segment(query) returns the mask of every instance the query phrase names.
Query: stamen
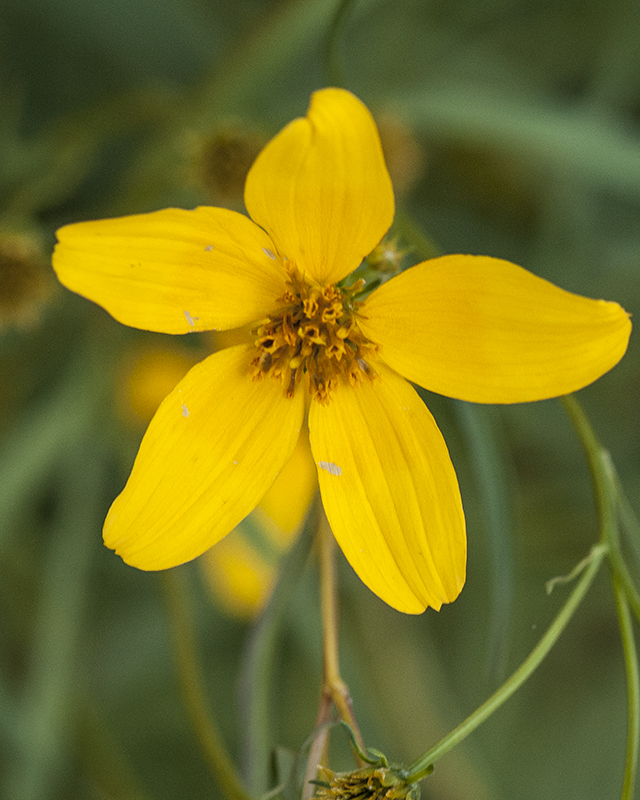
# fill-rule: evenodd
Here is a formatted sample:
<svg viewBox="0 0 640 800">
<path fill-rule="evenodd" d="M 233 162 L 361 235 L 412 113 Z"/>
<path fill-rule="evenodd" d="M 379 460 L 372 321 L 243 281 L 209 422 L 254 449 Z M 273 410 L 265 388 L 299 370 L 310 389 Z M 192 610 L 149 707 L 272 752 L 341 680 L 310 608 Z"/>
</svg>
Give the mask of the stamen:
<svg viewBox="0 0 640 800">
<path fill-rule="evenodd" d="M 296 369 L 292 369 L 291 373 L 288 387 L 286 392 L 286 396 L 290 398 L 294 396 L 295 388 L 296 375 L 297 371 Z"/>
<path fill-rule="evenodd" d="M 303 376 L 306 376 L 308 388 L 314 399 L 323 404 L 329 403 L 333 392 L 339 387 L 341 377 L 355 387 L 366 377 L 371 381 L 379 377 L 369 362 L 376 354 L 377 346 L 362 335 L 357 324 L 358 309 L 362 304 L 355 299 L 355 295 L 361 288 L 361 281 L 351 287 L 339 288 L 334 285 L 320 287 L 307 281 L 290 262 L 286 262 L 287 289 L 279 301 L 280 308 L 273 313 L 254 330 L 257 354 L 252 363 L 254 380 L 269 377 L 279 380 L 285 385 L 285 396 L 292 397 Z"/>
</svg>

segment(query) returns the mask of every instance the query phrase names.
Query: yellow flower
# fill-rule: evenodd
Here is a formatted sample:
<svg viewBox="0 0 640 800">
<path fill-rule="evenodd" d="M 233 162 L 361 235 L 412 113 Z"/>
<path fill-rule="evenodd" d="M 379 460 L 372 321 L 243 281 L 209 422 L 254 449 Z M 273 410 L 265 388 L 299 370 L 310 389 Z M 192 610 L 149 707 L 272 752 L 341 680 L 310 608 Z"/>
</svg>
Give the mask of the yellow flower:
<svg viewBox="0 0 640 800">
<path fill-rule="evenodd" d="M 104 526 L 104 541 L 133 566 L 154 571 L 192 560 L 225 536 L 257 505 L 293 453 L 305 418 L 305 395 L 310 396 L 308 426 L 325 512 L 343 552 L 364 583 L 389 605 L 411 614 L 455 600 L 465 580 L 466 544 L 464 517 L 455 471 L 436 423 L 408 380 L 448 396 L 482 403 L 514 403 L 556 396 L 579 389 L 609 370 L 624 355 L 631 327 L 627 314 L 618 304 L 572 295 L 506 261 L 455 254 L 418 264 L 380 286 L 360 303 L 359 286 L 345 287 L 341 283 L 377 245 L 392 223 L 395 202 L 376 127 L 366 107 L 346 90 L 326 89 L 314 94 L 306 117 L 292 121 L 265 147 L 250 170 L 245 187 L 245 204 L 252 219 L 225 209 L 166 210 L 136 216 L 71 225 L 61 229 L 53 265 L 65 286 L 103 305 L 119 322 L 167 334 L 255 325 L 254 343 L 227 348 L 195 366 L 161 405 L 147 431 L 127 485 L 112 506 Z"/>
</svg>

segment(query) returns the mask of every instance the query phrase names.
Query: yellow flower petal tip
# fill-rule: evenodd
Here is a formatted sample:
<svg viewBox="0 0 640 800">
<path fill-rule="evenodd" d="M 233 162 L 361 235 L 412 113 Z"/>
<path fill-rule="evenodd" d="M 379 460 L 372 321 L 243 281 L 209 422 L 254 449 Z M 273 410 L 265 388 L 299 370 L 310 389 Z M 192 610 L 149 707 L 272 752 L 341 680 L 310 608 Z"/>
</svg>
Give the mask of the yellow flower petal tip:
<svg viewBox="0 0 640 800">
<path fill-rule="evenodd" d="M 406 613 L 421 613 L 427 607 L 438 609 L 458 596 L 465 581 L 466 549 L 465 521 L 456 475 L 442 436 L 432 416 L 413 388 L 396 373 L 380 364 L 378 381 L 364 382 L 354 392 L 345 386 L 328 405 L 312 404 L 309 420 L 311 444 L 326 513 L 333 532 L 352 567 L 369 588 L 391 606 Z"/>
<path fill-rule="evenodd" d="M 165 569 L 197 557 L 222 539 L 262 502 L 257 514 L 291 530 L 271 543 L 284 548 L 318 483 L 329 523 L 349 562 L 366 585 L 387 604 L 408 614 L 454 601 L 464 585 L 466 564 L 465 520 L 455 470 L 435 421 L 407 379 L 444 395 L 482 403 L 514 403 L 556 396 L 582 388 L 612 367 L 624 354 L 632 325 L 619 305 L 573 295 L 505 260 L 455 254 L 419 264 L 391 278 L 362 300 L 363 281 L 342 282 L 381 241 L 393 219 L 394 198 L 375 123 L 365 105 L 347 90 L 325 89 L 313 94 L 306 116 L 292 121 L 266 145 L 250 169 L 245 186 L 245 202 L 252 219 L 224 209 L 168 210 L 116 219 L 70 225 L 60 231 L 53 264 L 64 285 L 102 304 L 116 319 L 133 326 L 171 333 L 239 328 L 251 330 L 248 343 L 231 346 L 195 365 L 162 403 L 147 430 L 127 485 L 113 504 L 104 526 L 104 542 L 130 564 L 145 570 Z M 291 460 L 304 501 L 280 513 L 287 494 L 273 482 Z M 307 406 L 311 457 L 299 437 Z"/>
<path fill-rule="evenodd" d="M 249 172 L 245 188 L 245 204 L 252 218 L 270 234 L 281 255 L 296 263 L 300 270 L 323 285 L 337 282 L 353 271 L 380 241 L 391 225 L 394 214 L 394 199 L 391 181 L 385 164 L 379 135 L 373 117 L 362 102 L 347 90 L 330 88 L 314 92 L 306 117 L 292 121 L 263 149 Z"/>
<path fill-rule="evenodd" d="M 104 542 L 129 564 L 145 570 L 156 570 L 175 566 L 197 557 L 227 534 L 257 505 L 293 453 L 303 421 L 304 399 L 301 393 L 294 399 L 285 398 L 281 385 L 273 381 L 264 384 L 252 381 L 248 371 L 250 349 L 239 345 L 213 355 L 194 367 L 161 404 L 144 437 L 128 483 L 109 511 L 103 531 Z"/>
<path fill-rule="evenodd" d="M 201 207 L 194 210 L 171 209 L 120 218 L 72 224 L 60 229 L 53 259 L 53 266 L 61 282 L 70 289 L 102 305 L 116 320 L 136 328 L 174 334 L 239 327 L 265 315 L 285 289 L 283 278 L 271 255 L 275 246 L 263 230 L 242 214 L 225 209 Z"/>
<path fill-rule="evenodd" d="M 482 256 L 451 255 L 427 261 L 410 268 L 372 293 L 362 311 L 361 330 L 381 346 L 380 354 L 386 363 L 409 379 L 432 391 L 471 402 L 488 403 L 509 403 L 528 402 L 560 396 L 583 388 L 615 366 L 625 353 L 631 330 L 630 317 L 617 303 L 591 299 L 568 292 L 508 261 Z"/>
</svg>

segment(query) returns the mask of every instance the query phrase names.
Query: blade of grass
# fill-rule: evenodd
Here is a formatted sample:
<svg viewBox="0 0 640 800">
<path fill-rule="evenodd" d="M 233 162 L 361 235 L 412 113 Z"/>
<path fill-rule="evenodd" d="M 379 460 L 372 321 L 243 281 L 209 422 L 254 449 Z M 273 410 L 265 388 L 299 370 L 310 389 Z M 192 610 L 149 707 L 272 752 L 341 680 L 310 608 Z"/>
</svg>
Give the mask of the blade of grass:
<svg viewBox="0 0 640 800">
<path fill-rule="evenodd" d="M 15 737 L 16 757 L 5 777 L 3 797 L 34 800 L 57 795 L 66 768 L 67 742 L 74 697 L 78 650 L 90 582 L 91 555 L 99 545 L 103 510 L 103 483 L 107 461 L 101 455 L 83 448 L 81 452 L 62 463 L 60 485 L 61 506 L 58 518 L 49 533 L 40 600 L 27 681 L 22 702 L 18 709 L 20 725 Z"/>
<path fill-rule="evenodd" d="M 495 433 L 492 414 L 493 410 L 486 407 L 455 401 L 454 406 L 469 449 L 470 460 L 485 517 L 491 569 L 491 604 L 488 641 L 487 662 L 489 675 L 498 679 L 503 678 L 508 652 L 510 622 L 514 591 L 513 529 L 508 481 L 508 471 Z"/>
<path fill-rule="evenodd" d="M 161 572 L 175 655 L 178 677 L 186 709 L 196 737 L 211 773 L 216 780 L 225 797 L 229 800 L 250 800 L 250 796 L 245 789 L 227 749 L 216 719 L 212 712 L 206 693 L 202 665 L 197 652 L 195 629 L 189 602 L 185 571 L 178 568 Z"/>
<path fill-rule="evenodd" d="M 272 696 L 274 665 L 278 640 L 284 616 L 309 555 L 319 520 L 319 501 L 316 497 L 301 533 L 293 546 L 283 557 L 280 567 L 279 578 L 266 607 L 254 628 L 246 648 L 240 676 L 240 694 L 244 736 L 244 773 L 246 782 L 254 796 L 262 796 L 269 788 L 269 756 L 273 743 L 271 739 L 270 700 Z"/>
</svg>

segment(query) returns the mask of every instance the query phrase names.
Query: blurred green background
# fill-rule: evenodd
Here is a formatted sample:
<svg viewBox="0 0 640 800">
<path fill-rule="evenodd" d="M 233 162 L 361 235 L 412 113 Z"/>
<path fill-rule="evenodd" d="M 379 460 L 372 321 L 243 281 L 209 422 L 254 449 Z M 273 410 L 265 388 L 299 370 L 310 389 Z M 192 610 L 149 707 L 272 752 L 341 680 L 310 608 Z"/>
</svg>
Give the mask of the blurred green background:
<svg viewBox="0 0 640 800">
<path fill-rule="evenodd" d="M 99 308 L 57 286 L 48 264 L 56 227 L 71 221 L 203 203 L 241 205 L 236 186 L 223 165 L 242 155 L 306 109 L 310 92 L 340 78 L 369 105 L 379 121 L 401 208 L 442 252 L 482 253 L 512 260 L 574 292 L 619 301 L 632 315 L 640 305 L 640 4 L 631 0 L 457 0 L 358 0 L 336 26 L 336 0 L 0 0 L 0 796 L 9 800 L 221 797 L 189 725 L 176 680 L 162 576 L 130 569 L 101 545 L 101 521 L 127 476 L 143 430 L 121 414 L 122 365 L 130 352 L 149 343 L 176 347 L 198 358 L 212 346 L 207 338 L 181 340 L 124 329 Z M 461 482 L 469 532 L 468 584 L 454 605 L 411 619 L 391 610 L 367 592 L 340 557 L 342 665 L 367 743 L 400 762 L 415 759 L 484 700 L 531 650 L 567 594 L 562 585 L 548 598 L 544 581 L 570 571 L 598 537 L 587 467 L 568 419 L 558 401 L 500 408 L 475 408 L 424 393 L 445 435 Z M 605 569 L 553 652 L 523 689 L 462 745 L 443 759 L 423 785 L 423 796 L 436 800 L 604 800 L 620 796 L 626 732 L 625 675 L 610 582 Z M 275 659 L 270 742 L 296 751 L 312 730 L 317 708 L 321 662 L 316 570 L 310 563 L 283 618 Z M 233 753 L 241 761 L 243 732 L 238 681 L 252 624 L 229 617 L 212 602 L 197 564 L 184 566 L 209 696 Z M 640 347 L 635 333 L 623 363 L 580 395 L 636 509 L 640 509 Z M 334 767 L 349 768 L 348 748 L 337 734 Z"/>
</svg>

